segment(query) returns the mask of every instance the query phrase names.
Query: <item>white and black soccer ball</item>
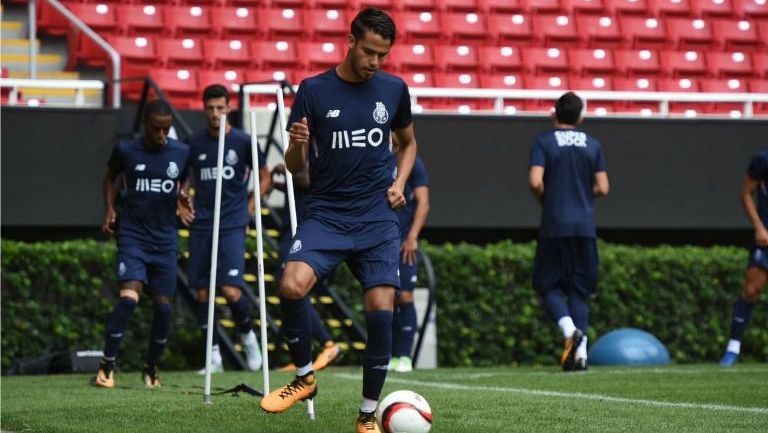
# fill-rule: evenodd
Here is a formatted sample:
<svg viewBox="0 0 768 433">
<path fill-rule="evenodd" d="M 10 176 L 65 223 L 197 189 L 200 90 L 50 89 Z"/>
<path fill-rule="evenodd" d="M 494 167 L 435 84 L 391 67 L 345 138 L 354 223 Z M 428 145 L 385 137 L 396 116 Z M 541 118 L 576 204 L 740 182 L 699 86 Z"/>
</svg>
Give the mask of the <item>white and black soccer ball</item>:
<svg viewBox="0 0 768 433">
<path fill-rule="evenodd" d="M 379 403 L 376 414 L 380 427 L 383 433 L 426 433 L 430 431 L 432 423 L 432 411 L 427 401 L 420 395 L 412 391 L 406 390 L 398 390 L 388 395 Z"/>
</svg>

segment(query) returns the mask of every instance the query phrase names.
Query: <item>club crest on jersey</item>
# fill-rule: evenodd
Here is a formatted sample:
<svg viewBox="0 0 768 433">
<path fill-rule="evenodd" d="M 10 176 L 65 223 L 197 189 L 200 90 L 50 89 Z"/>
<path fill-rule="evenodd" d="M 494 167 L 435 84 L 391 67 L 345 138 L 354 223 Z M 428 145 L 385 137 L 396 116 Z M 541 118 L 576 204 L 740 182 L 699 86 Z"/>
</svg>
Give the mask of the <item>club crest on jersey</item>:
<svg viewBox="0 0 768 433">
<path fill-rule="evenodd" d="M 179 169 L 176 163 L 172 161 L 170 163 L 169 161 L 169 166 L 166 173 L 167 173 L 168 177 L 173 178 L 174 178 L 178 177 L 179 173 Z"/>
<path fill-rule="evenodd" d="M 376 102 L 376 106 L 373 112 L 373 118 L 377 123 L 382 124 L 386 123 L 388 119 L 389 115 L 387 111 L 386 106 L 381 102 Z"/>
<path fill-rule="evenodd" d="M 230 149 L 227 153 L 225 159 L 226 163 L 230 165 L 236 165 L 238 161 L 238 157 L 236 152 L 232 149 Z"/>
<path fill-rule="evenodd" d="M 205 153 L 198 155 L 198 160 L 201 161 L 205 161 L 207 158 L 207 154 L 203 154 Z"/>
<path fill-rule="evenodd" d="M 127 270 L 127 268 L 124 262 L 120 262 L 118 268 L 118 274 L 121 276 L 125 274 Z"/>
<path fill-rule="evenodd" d="M 292 245 L 289 252 L 290 254 L 294 254 L 298 252 L 302 249 L 302 243 L 300 240 L 296 240 Z"/>
</svg>

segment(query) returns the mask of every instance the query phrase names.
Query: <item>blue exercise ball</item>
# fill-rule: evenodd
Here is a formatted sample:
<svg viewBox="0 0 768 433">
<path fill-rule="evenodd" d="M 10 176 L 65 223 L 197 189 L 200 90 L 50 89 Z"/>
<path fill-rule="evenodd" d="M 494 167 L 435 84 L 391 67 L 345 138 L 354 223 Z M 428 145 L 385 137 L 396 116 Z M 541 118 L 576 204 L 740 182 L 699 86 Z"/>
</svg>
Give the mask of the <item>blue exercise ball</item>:
<svg viewBox="0 0 768 433">
<path fill-rule="evenodd" d="M 589 361 L 591 365 L 664 365 L 671 363 L 668 351 L 661 341 L 651 334 L 642 330 L 631 328 L 620 328 L 602 336 L 592 345 L 589 355 Z"/>
</svg>

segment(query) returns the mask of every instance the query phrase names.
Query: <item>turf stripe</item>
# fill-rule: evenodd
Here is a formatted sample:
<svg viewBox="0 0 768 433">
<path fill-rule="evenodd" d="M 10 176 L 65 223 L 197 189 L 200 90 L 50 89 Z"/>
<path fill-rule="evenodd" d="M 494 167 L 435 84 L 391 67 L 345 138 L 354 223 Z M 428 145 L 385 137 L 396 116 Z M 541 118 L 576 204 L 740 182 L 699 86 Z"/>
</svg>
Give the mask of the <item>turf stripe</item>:
<svg viewBox="0 0 768 433">
<path fill-rule="evenodd" d="M 572 392 L 553 391 L 510 387 L 478 386 L 465 385 L 452 383 L 410 380 L 388 377 L 386 382 L 453 390 L 486 391 L 561 398 L 577 398 L 591 400 L 669 408 L 693 409 L 714 411 L 743 412 L 762 414 L 768 414 L 768 408 L 760 407 L 748 407 L 706 403 L 674 402 L 609 396 L 607 395 Z M 360 380 L 361 376 L 347 373 L 338 373 L 333 376 L 345 379 Z"/>
</svg>

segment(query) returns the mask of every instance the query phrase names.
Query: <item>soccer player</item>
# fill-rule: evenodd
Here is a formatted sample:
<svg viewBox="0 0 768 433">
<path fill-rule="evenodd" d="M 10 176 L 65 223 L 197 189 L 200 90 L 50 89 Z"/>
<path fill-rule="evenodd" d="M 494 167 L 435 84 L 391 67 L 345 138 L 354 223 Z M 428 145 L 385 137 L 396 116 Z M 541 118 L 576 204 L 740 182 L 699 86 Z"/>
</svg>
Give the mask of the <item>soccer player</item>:
<svg viewBox="0 0 768 433">
<path fill-rule="evenodd" d="M 732 366 L 737 362 L 741 347 L 742 338 L 750 320 L 752 311 L 762 292 L 768 278 L 768 230 L 766 226 L 768 222 L 768 195 L 765 184 L 768 179 L 768 150 L 764 150 L 753 156 L 743 181 L 740 199 L 743 207 L 754 229 L 754 243 L 749 256 L 744 286 L 740 297 L 735 301 L 729 341 L 724 355 L 720 362 L 720 366 Z M 754 197 L 757 193 L 756 203 Z"/>
<path fill-rule="evenodd" d="M 144 107 L 144 136 L 120 142 L 113 149 L 103 183 L 103 193 L 106 207 L 102 230 L 108 234 L 116 233 L 118 249 L 117 258 L 117 270 L 119 298 L 107 323 L 104 354 L 92 383 L 98 387 L 115 388 L 114 367 L 119 347 L 130 318 L 144 289 L 152 295 L 154 307 L 149 346 L 141 378 L 147 388 L 157 388 L 161 386 L 157 365 L 165 348 L 171 324 L 176 286 L 177 256 L 177 199 L 180 206 L 188 209 L 190 204 L 184 195 L 180 193 L 180 182 L 186 175 L 189 151 L 188 146 L 167 136 L 172 122 L 170 106 L 162 100 L 153 100 Z M 115 198 L 119 188 L 118 184 L 122 186 L 123 205 L 119 215 L 115 207 Z M 116 182 L 120 174 L 123 181 Z"/>
<path fill-rule="evenodd" d="M 261 353 L 252 325 L 251 304 L 242 292 L 245 261 L 245 239 L 249 216 L 255 209 L 255 201 L 267 193 L 271 187 L 271 177 L 265 163 L 265 155 L 260 151 L 259 159 L 260 181 L 258 197 L 247 192 L 252 168 L 251 137 L 227 122 L 225 126 L 224 161 L 222 172 L 222 185 L 218 260 L 216 284 L 227 301 L 240 334 L 248 368 L 252 371 L 260 370 L 262 363 Z M 189 249 L 190 253 L 189 278 L 190 287 L 196 288 L 196 314 L 205 346 L 207 331 L 213 219 L 215 200 L 218 142 L 221 115 L 230 113 L 229 93 L 224 85 L 214 84 L 204 89 L 202 96 L 207 126 L 189 138 L 190 154 L 191 184 L 194 188 L 193 212 L 179 211 L 182 222 L 190 227 Z M 212 372 L 223 372 L 218 335 L 214 332 L 211 358 Z M 204 368 L 199 373 L 206 373 Z"/>
<path fill-rule="evenodd" d="M 371 7 L 361 11 L 352 22 L 346 58 L 340 65 L 302 82 L 292 108 L 290 122 L 290 143 L 286 155 L 286 166 L 291 173 L 300 173 L 308 157 L 311 186 L 304 217 L 291 246 L 280 285 L 283 330 L 292 360 L 297 367 L 295 380 L 262 398 L 261 409 L 274 413 L 286 411 L 297 402 L 315 396 L 318 387 L 311 360 L 311 327 L 304 299 L 311 288 L 344 260 L 362 285 L 368 338 L 363 363 L 363 398 L 356 424 L 357 432 L 379 432 L 374 413 L 387 373 L 392 344 L 392 319 L 395 291 L 399 286 L 399 229 L 395 209 L 405 205 L 404 188 L 416 158 L 416 142 L 413 129 L 408 88 L 403 80 L 379 70 L 394 43 L 396 34 L 395 24 L 385 12 Z M 397 157 L 397 177 L 393 183 L 391 171 L 390 133 L 395 134 L 400 147 Z"/>
<path fill-rule="evenodd" d="M 543 207 L 535 258 L 533 284 L 543 301 L 545 308 L 561 329 L 565 342 L 560 362 L 564 371 L 587 369 L 587 333 L 589 313 L 588 298 L 595 293 L 598 274 L 598 256 L 593 204 L 594 197 L 606 196 L 610 189 L 601 144 L 594 138 L 576 128 L 582 121 L 583 102 L 574 92 L 567 92 L 556 101 L 554 116 L 555 129 L 538 135 L 531 149 L 529 167 L 529 186 Z"/>
<path fill-rule="evenodd" d="M 322 370 L 339 359 L 342 354 L 341 347 L 335 343 L 322 322 L 316 310 L 312 305 L 308 297 L 304 297 L 307 311 L 310 316 L 312 335 L 312 339 L 320 344 L 322 350 L 313 363 L 311 368 L 316 372 Z M 296 218 L 299 223 L 302 219 L 306 200 L 310 185 L 308 169 L 308 163 L 305 162 L 305 166 L 301 173 L 293 175 L 294 198 Z M 286 203 L 283 209 L 281 233 L 279 244 L 279 260 L 281 265 L 278 271 L 277 279 L 280 280 L 285 262 L 292 240 L 290 216 L 288 203 L 286 198 Z M 283 164 L 278 164 L 272 169 L 272 174 L 288 175 Z M 292 362 L 280 368 L 281 371 L 295 371 L 296 367 Z M 285 182 L 273 182 L 274 188 L 286 192 Z M 319 280 L 312 290 L 317 290 L 324 282 Z"/>
<path fill-rule="evenodd" d="M 400 275 L 400 289 L 397 293 L 397 304 L 394 314 L 393 345 L 390 368 L 398 372 L 411 372 L 414 367 L 410 356 L 417 325 L 417 320 L 413 297 L 413 291 L 417 282 L 418 268 L 416 257 L 419 235 L 426 221 L 429 211 L 429 183 L 426 169 L 421 159 L 417 158 L 405 189 L 406 205 L 398 211 L 398 215 L 401 233 L 401 258 L 399 267 Z"/>
</svg>

